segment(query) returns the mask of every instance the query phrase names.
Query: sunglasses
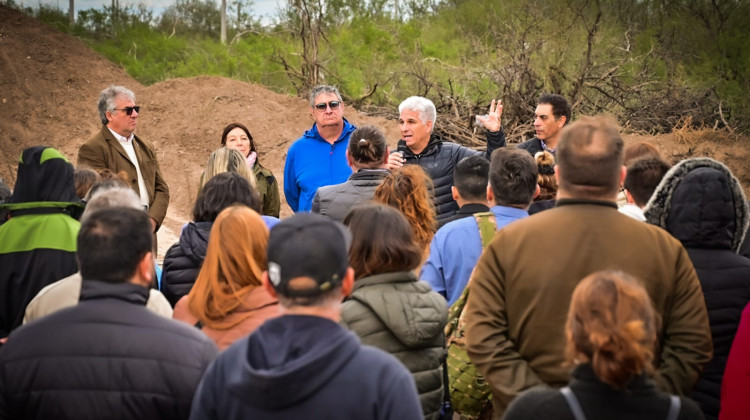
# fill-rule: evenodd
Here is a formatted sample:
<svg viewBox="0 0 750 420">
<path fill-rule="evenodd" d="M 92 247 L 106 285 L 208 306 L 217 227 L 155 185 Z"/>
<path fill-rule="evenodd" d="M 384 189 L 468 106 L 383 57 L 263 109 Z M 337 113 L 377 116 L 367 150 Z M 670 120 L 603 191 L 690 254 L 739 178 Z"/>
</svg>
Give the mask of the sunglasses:
<svg viewBox="0 0 750 420">
<path fill-rule="evenodd" d="M 132 115 L 133 111 L 134 111 L 139 114 L 140 112 L 140 106 L 133 106 L 131 107 L 127 107 L 119 109 L 116 108 L 112 110 L 114 111 L 118 111 L 120 110 L 125 111 L 128 116 Z"/>
<path fill-rule="evenodd" d="M 319 111 L 325 111 L 329 106 L 331 110 L 335 110 L 339 108 L 341 102 L 337 101 L 330 101 L 332 102 L 324 103 L 320 103 L 315 105 L 315 108 Z"/>
</svg>

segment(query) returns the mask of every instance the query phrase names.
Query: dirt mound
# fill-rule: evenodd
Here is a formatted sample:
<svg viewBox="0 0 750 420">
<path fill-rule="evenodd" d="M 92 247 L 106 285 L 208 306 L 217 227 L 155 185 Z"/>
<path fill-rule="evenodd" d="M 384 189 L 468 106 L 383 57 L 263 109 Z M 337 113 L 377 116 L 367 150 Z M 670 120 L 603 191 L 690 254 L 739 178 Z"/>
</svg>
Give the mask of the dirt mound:
<svg viewBox="0 0 750 420">
<path fill-rule="evenodd" d="M 274 172 L 281 184 L 287 147 L 313 123 L 305 100 L 275 93 L 260 86 L 219 77 L 202 77 L 169 80 L 145 88 L 120 68 L 100 56 L 80 40 L 61 33 L 16 11 L 0 5 L 0 176 L 13 186 L 18 157 L 24 148 L 35 145 L 49 145 L 59 149 L 75 162 L 78 147 L 92 136 L 100 127 L 96 106 L 99 91 L 110 84 L 125 85 L 135 92 L 142 109 L 137 133 L 155 144 L 162 170 L 171 189 L 171 201 L 165 225 L 160 232 L 160 257 L 178 235 L 181 225 L 188 219 L 192 203 L 197 193 L 197 183 L 209 154 L 219 146 L 222 128 L 228 123 L 241 122 L 249 127 L 259 148 L 260 161 Z M 628 136 L 627 142 L 648 141 L 656 145 L 672 162 L 692 156 L 712 156 L 728 164 L 741 180 L 747 191 L 750 184 L 750 151 L 747 139 L 714 139 L 715 133 L 708 130 L 697 134 L 677 133 L 659 137 Z M 355 124 L 372 124 L 385 128 L 389 143 L 393 146 L 399 137 L 396 122 L 365 116 L 348 107 L 344 115 Z M 290 214 L 289 207 L 282 203 L 282 217 Z"/>
<path fill-rule="evenodd" d="M 289 145 L 311 126 L 313 121 L 306 100 L 275 93 L 260 86 L 219 77 L 204 77 L 168 80 L 146 88 L 114 64 L 104 59 L 80 40 L 61 33 L 12 9 L 0 5 L 0 110 L 3 116 L 0 120 L 0 175 L 10 186 L 14 184 L 18 157 L 23 149 L 35 145 L 48 145 L 58 148 L 74 163 L 78 148 L 100 128 L 96 106 L 99 92 L 110 84 L 124 85 L 134 91 L 142 108 L 137 134 L 154 143 L 163 173 L 170 188 L 171 200 L 165 224 L 159 233 L 160 257 L 179 234 L 181 225 L 189 219 L 192 203 L 197 193 L 197 184 L 210 152 L 219 147 L 222 129 L 231 122 L 241 122 L 249 127 L 258 147 L 260 162 L 273 171 L 283 186 L 283 165 Z M 396 123 L 382 118 L 368 117 L 349 107 L 344 114 L 354 124 L 373 124 L 385 129 L 389 140 L 394 146 L 399 137 Z M 287 205 L 282 201 L 282 217 L 291 214 Z"/>
</svg>

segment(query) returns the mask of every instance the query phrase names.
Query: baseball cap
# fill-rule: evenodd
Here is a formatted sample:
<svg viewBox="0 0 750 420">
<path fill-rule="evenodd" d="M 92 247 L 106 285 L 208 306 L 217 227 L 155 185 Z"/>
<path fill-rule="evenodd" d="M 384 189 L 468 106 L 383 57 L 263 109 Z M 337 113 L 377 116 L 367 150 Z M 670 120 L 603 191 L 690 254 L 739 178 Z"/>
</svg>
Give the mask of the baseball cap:
<svg viewBox="0 0 750 420">
<path fill-rule="evenodd" d="M 277 292 L 284 297 L 313 297 L 340 286 L 348 268 L 348 249 L 351 242 L 351 235 L 346 227 L 321 215 L 310 213 L 300 213 L 280 222 L 271 229 L 267 250 L 269 279 Z M 308 277 L 315 280 L 316 286 L 302 289 L 288 287 L 290 280 L 300 277 Z"/>
</svg>

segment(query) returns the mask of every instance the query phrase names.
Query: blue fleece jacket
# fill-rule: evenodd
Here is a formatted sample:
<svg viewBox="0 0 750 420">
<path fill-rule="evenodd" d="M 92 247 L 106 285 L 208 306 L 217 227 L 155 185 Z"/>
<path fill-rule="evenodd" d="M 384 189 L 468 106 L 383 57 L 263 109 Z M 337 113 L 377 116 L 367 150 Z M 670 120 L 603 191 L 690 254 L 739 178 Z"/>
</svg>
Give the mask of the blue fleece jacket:
<svg viewBox="0 0 750 420">
<path fill-rule="evenodd" d="M 349 135 L 357 128 L 344 118 L 344 126 L 340 136 L 332 145 L 321 137 L 316 124 L 301 137 L 292 144 L 287 153 L 284 172 L 284 192 L 287 203 L 294 212 L 310 211 L 315 193 L 319 187 L 324 186 L 344 183 L 353 172 L 347 163 L 345 152 L 348 146 Z"/>
</svg>

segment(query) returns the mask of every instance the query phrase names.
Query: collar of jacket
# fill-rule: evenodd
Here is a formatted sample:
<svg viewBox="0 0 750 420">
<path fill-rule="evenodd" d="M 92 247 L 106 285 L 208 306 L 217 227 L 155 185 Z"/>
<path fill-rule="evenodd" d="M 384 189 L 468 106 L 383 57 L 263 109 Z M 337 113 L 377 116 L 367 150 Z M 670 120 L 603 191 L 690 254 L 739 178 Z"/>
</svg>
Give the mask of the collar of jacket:
<svg viewBox="0 0 750 420">
<path fill-rule="evenodd" d="M 343 118 L 343 125 L 342 132 L 338 139 L 333 143 L 337 143 L 345 139 L 348 139 L 348 137 L 357 127 L 352 124 L 345 118 Z M 317 123 L 314 123 L 311 129 L 306 131 L 304 134 L 304 137 L 312 138 L 321 141 L 328 142 L 321 137 L 318 130 Z"/>
<path fill-rule="evenodd" d="M 430 140 L 426 146 L 421 153 L 415 154 L 411 149 L 406 146 L 406 142 L 402 139 L 398 142 L 397 146 L 397 150 L 405 150 L 405 158 L 414 157 L 418 157 L 427 156 L 438 152 L 443 141 L 440 136 L 435 134 L 431 134 Z"/>
<path fill-rule="evenodd" d="M 461 207 L 460 207 L 456 214 L 462 214 L 472 215 L 479 212 L 487 212 L 491 210 L 487 205 L 479 203 L 468 203 Z"/>
<path fill-rule="evenodd" d="M 123 301 L 141 306 L 145 306 L 149 296 L 149 290 L 142 286 L 130 283 L 111 283 L 90 279 L 83 279 L 81 288 L 80 301 L 102 300 L 102 299 Z"/>
<path fill-rule="evenodd" d="M 575 367 L 571 375 L 574 382 L 581 383 L 598 387 L 606 387 L 613 390 L 612 386 L 602 381 L 596 375 L 591 364 L 589 363 L 583 363 L 575 366 Z M 625 389 L 629 391 L 635 391 L 641 393 L 648 391 L 656 391 L 654 381 L 644 374 L 633 377 L 625 386 Z"/>
<path fill-rule="evenodd" d="M 614 201 L 602 200 L 587 199 L 579 198 L 564 198 L 556 201 L 555 207 L 558 207 L 568 205 L 597 205 L 601 206 L 610 207 L 617 210 L 617 205 Z"/>
<path fill-rule="evenodd" d="M 354 290 L 376 284 L 399 283 L 409 283 L 419 281 L 413 271 L 402 271 L 400 272 L 396 272 L 380 274 L 364 277 L 355 281 L 354 286 Z"/>
<path fill-rule="evenodd" d="M 372 180 L 383 179 L 387 177 L 390 173 L 390 171 L 386 169 L 361 169 L 349 176 L 349 180 Z"/>
</svg>

